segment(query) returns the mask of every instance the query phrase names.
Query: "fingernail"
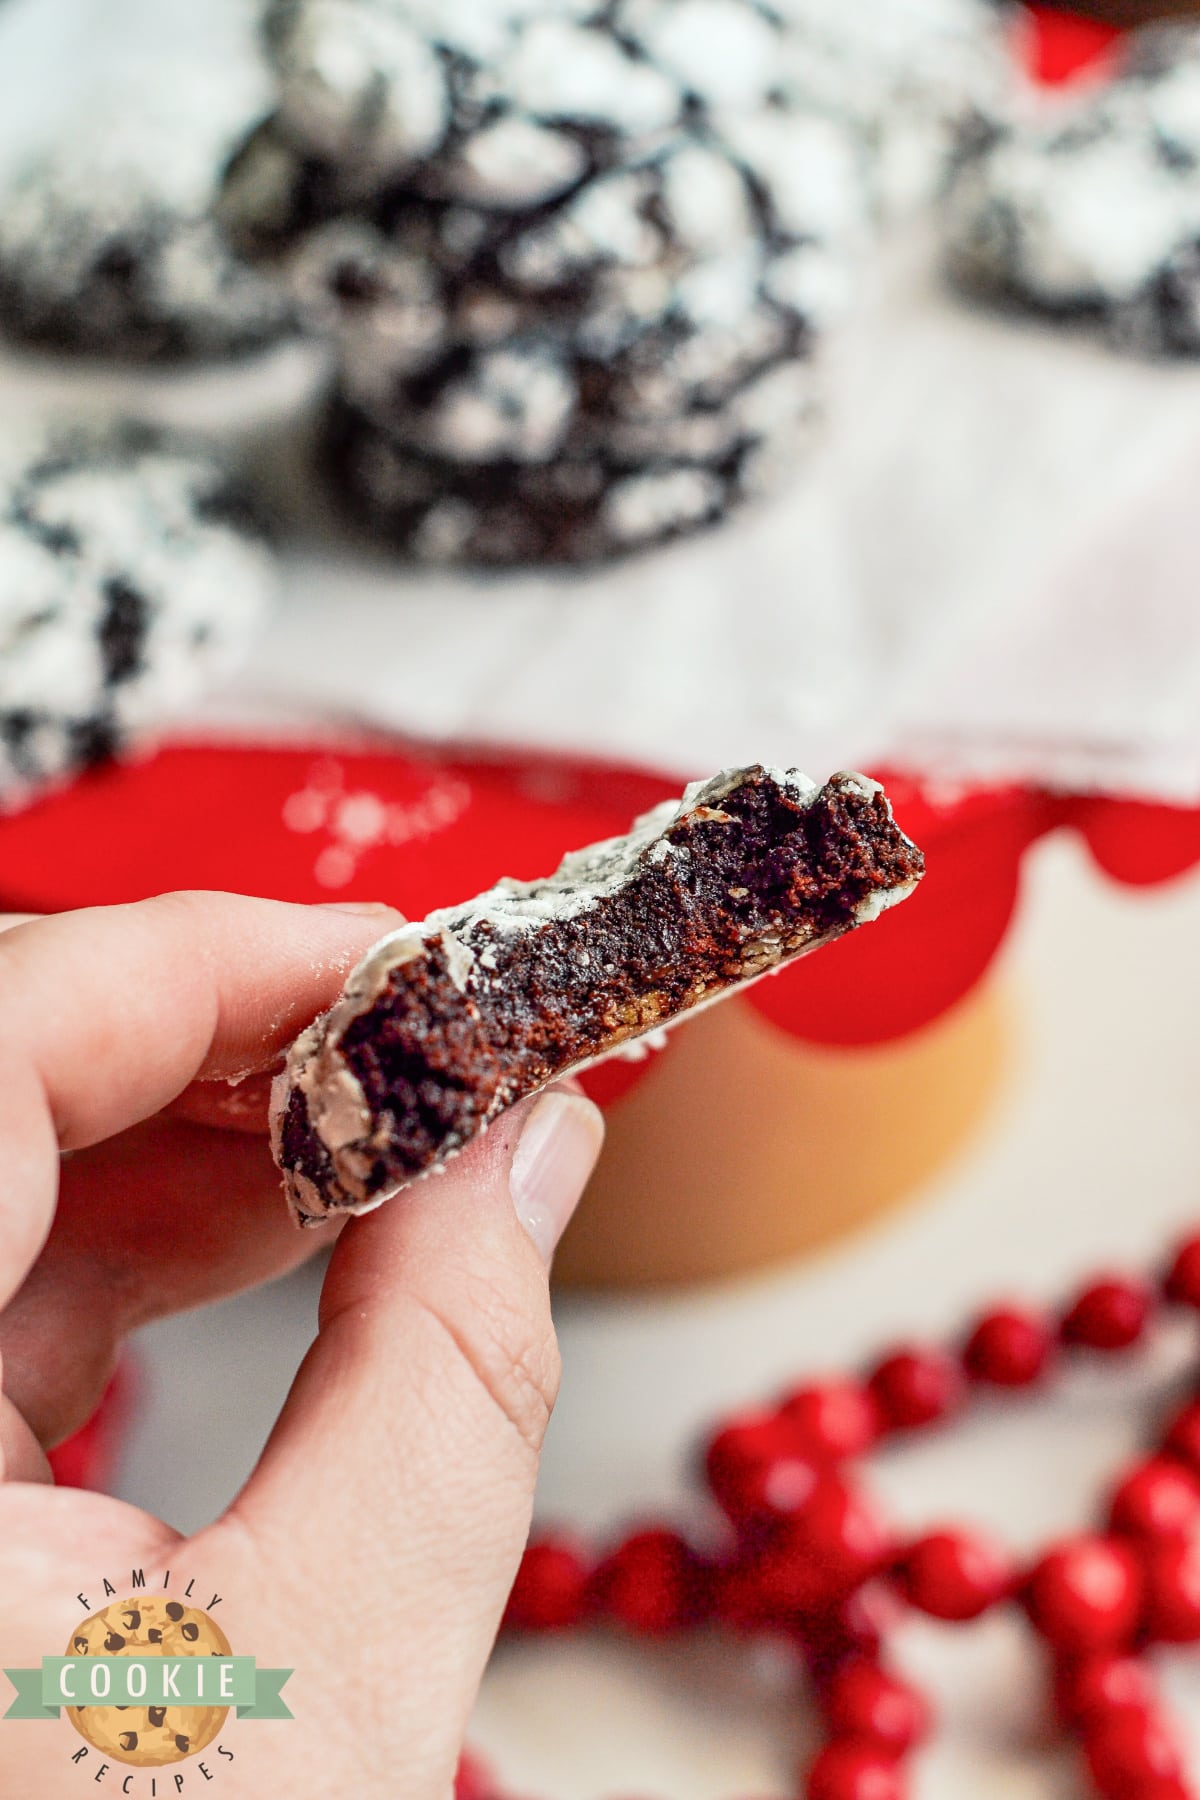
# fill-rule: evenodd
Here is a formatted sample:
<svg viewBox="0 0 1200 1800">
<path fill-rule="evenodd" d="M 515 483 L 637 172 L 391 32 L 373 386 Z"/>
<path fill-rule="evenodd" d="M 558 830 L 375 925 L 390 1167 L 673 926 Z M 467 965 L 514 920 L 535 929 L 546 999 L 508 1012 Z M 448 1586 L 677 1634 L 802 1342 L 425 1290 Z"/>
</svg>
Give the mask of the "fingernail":
<svg viewBox="0 0 1200 1800">
<path fill-rule="evenodd" d="M 371 917 L 400 916 L 395 908 L 383 902 L 353 901 L 329 902 L 316 903 L 323 910 L 331 910 L 353 915 Z"/>
<path fill-rule="evenodd" d="M 580 1094 L 552 1091 L 543 1095 L 529 1114 L 517 1144 L 510 1172 L 510 1188 L 519 1219 L 548 1265 L 575 1209 L 600 1152 L 604 1134 L 603 1118 L 596 1106 Z"/>
</svg>

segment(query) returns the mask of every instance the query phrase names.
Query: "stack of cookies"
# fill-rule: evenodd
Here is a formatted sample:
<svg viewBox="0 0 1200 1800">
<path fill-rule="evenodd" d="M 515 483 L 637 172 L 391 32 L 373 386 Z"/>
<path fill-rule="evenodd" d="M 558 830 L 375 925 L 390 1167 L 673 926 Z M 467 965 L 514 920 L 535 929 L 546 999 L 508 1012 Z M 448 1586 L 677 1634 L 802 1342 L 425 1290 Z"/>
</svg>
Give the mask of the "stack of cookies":
<svg viewBox="0 0 1200 1800">
<path fill-rule="evenodd" d="M 339 374 L 322 433 L 325 460 L 343 494 L 370 523 L 419 559 L 497 564 L 591 561 L 712 523 L 791 463 L 813 409 L 811 354 L 818 331 L 843 305 L 866 202 L 854 137 L 829 114 L 794 108 L 780 88 L 787 31 L 764 0 L 272 0 L 265 30 L 279 85 L 279 107 L 236 156 L 226 179 L 222 218 L 240 248 L 281 260 L 311 318 L 335 340 Z"/>
</svg>

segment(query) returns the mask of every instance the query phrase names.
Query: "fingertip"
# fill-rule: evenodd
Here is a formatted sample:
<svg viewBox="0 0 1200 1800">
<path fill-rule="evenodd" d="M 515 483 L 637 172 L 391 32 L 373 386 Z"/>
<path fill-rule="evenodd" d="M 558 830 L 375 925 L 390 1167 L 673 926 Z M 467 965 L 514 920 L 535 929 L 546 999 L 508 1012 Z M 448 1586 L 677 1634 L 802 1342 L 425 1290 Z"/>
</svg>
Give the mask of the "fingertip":
<svg viewBox="0 0 1200 1800">
<path fill-rule="evenodd" d="M 389 921 L 399 926 L 407 923 L 406 916 L 388 903 L 375 901 L 338 900 L 313 903 L 316 910 L 337 912 L 349 915 L 379 920 L 385 923 Z"/>
<path fill-rule="evenodd" d="M 565 1086 L 548 1089 L 537 1100 L 524 1121 L 514 1149 L 509 1176 L 510 1189 L 517 1216 L 547 1266 L 578 1205 L 598 1159 L 603 1143 L 605 1127 L 602 1112 L 580 1089 Z"/>
</svg>

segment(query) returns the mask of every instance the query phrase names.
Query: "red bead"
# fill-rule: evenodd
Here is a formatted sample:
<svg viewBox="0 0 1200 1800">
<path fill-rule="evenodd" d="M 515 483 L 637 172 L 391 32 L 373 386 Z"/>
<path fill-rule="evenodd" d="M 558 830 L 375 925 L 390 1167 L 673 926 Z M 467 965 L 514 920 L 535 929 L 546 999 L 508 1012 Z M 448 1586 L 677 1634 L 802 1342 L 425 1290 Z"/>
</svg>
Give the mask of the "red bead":
<svg viewBox="0 0 1200 1800">
<path fill-rule="evenodd" d="M 749 1633 L 772 1620 L 771 1612 L 763 1596 L 756 1569 L 748 1563 L 739 1561 L 712 1572 L 712 1613 L 722 1624 L 737 1632 Z"/>
<path fill-rule="evenodd" d="M 1184 1536 L 1200 1522 L 1200 1481 L 1182 1465 L 1161 1457 L 1150 1459 L 1130 1470 L 1115 1489 L 1110 1511 L 1110 1530 L 1136 1539 Z"/>
<path fill-rule="evenodd" d="M 1012 1308 L 991 1311 L 979 1320 L 963 1349 L 963 1366 L 975 1381 L 1008 1389 L 1021 1388 L 1035 1383 L 1045 1371 L 1053 1346 L 1053 1334 L 1047 1322 L 1037 1314 Z"/>
<path fill-rule="evenodd" d="M 824 1711 L 832 1736 L 870 1742 L 893 1756 L 901 1756 L 928 1735 L 931 1714 L 926 1700 L 915 1688 L 882 1670 L 874 1661 L 860 1658 L 847 1663 L 831 1677 L 824 1696 Z"/>
<path fill-rule="evenodd" d="M 630 1535 L 597 1568 L 590 1587 L 595 1606 L 637 1633 L 652 1636 L 664 1635 L 696 1621 L 700 1611 L 701 1567 L 689 1545 L 675 1531 L 659 1528 L 649 1528 Z"/>
<path fill-rule="evenodd" d="M 1156 1698 L 1153 1681 L 1145 1665 L 1135 1657 L 1103 1652 L 1080 1658 L 1060 1666 L 1055 1675 L 1055 1710 L 1061 1724 L 1068 1730 L 1075 1730 L 1087 1723 L 1095 1721 L 1115 1708 L 1130 1706 L 1150 1707 Z"/>
<path fill-rule="evenodd" d="M 452 1800 L 494 1800 L 496 1790 L 490 1772 L 472 1753 L 465 1751 L 461 1755 L 456 1773 Z"/>
<path fill-rule="evenodd" d="M 802 1449 L 816 1460 L 842 1461 L 860 1457 L 872 1448 L 880 1436 L 883 1423 L 878 1405 L 870 1390 L 859 1382 L 847 1380 L 814 1384 L 797 1389 L 783 1401 L 781 1411 L 795 1426 Z"/>
<path fill-rule="evenodd" d="M 1173 1261 L 1163 1279 L 1162 1290 L 1165 1298 L 1172 1303 L 1195 1309 L 1200 1309 L 1200 1235 L 1187 1240 L 1179 1246 Z"/>
<path fill-rule="evenodd" d="M 1152 1298 L 1149 1288 L 1139 1281 L 1112 1278 L 1098 1281 L 1084 1288 L 1060 1322 L 1060 1335 L 1064 1343 L 1104 1351 L 1114 1351 L 1129 1347 L 1142 1336 L 1149 1316 Z"/>
<path fill-rule="evenodd" d="M 777 1617 L 820 1610 L 858 1588 L 891 1557 L 891 1538 L 877 1511 L 863 1494 L 832 1473 L 821 1477 L 808 1501 L 795 1514 L 775 1527 L 756 1558 L 754 1568 L 758 1589 L 769 1615 Z"/>
<path fill-rule="evenodd" d="M 869 1388 L 878 1404 L 886 1428 L 890 1430 L 912 1430 L 933 1424 L 957 1408 L 963 1399 L 964 1385 L 958 1365 L 951 1357 L 935 1349 L 913 1349 L 898 1352 L 882 1361 L 869 1377 Z"/>
<path fill-rule="evenodd" d="M 582 1551 L 573 1540 L 563 1537 L 546 1537 L 528 1544 L 510 1595 L 504 1618 L 505 1627 L 518 1630 L 549 1631 L 565 1629 L 577 1624 L 585 1615 L 588 1570 Z"/>
<path fill-rule="evenodd" d="M 1163 1718 L 1152 1708 L 1129 1706 L 1118 1709 L 1093 1724 L 1084 1735 L 1084 1752 L 1094 1784 L 1105 1800 L 1129 1800 L 1140 1793 L 1141 1785 L 1147 1781 L 1177 1779 L 1183 1773 L 1178 1740 Z"/>
<path fill-rule="evenodd" d="M 793 1511 L 809 1497 L 817 1480 L 817 1470 L 804 1451 L 794 1424 L 781 1413 L 746 1415 L 729 1423 L 710 1440 L 705 1452 L 705 1472 L 712 1494 L 732 1522 L 740 1525 L 757 1518 L 781 1517 Z"/>
<path fill-rule="evenodd" d="M 1010 1592 L 1013 1576 L 1012 1565 L 1002 1551 L 983 1536 L 956 1531 L 939 1531 L 909 1544 L 895 1572 L 899 1587 L 911 1605 L 930 1616 L 946 1621 L 962 1622 L 975 1619 Z"/>
<path fill-rule="evenodd" d="M 1179 1644 L 1200 1642 L 1200 1541 L 1174 1539 L 1147 1545 L 1143 1553 L 1145 1591 L 1144 1624 L 1149 1637 L 1157 1641 Z"/>
<path fill-rule="evenodd" d="M 1163 1453 L 1200 1473 L 1200 1402 L 1192 1402 L 1183 1408 L 1169 1423 L 1163 1441 Z"/>
<path fill-rule="evenodd" d="M 873 1744 L 841 1739 L 828 1745 L 817 1756 L 809 1770 L 804 1792 L 807 1800 L 906 1800 L 907 1788 L 902 1772 L 895 1761 Z"/>
<path fill-rule="evenodd" d="M 1061 1653 L 1076 1654 L 1121 1647 L 1129 1641 L 1137 1627 L 1141 1598 L 1140 1570 L 1131 1550 L 1120 1541 L 1096 1536 L 1081 1536 L 1061 1543 L 1041 1559 L 1028 1578 L 1024 1598 L 1029 1617 L 1040 1634 Z"/>
<path fill-rule="evenodd" d="M 807 1656 L 810 1676 L 817 1690 L 823 1692 L 838 1672 L 851 1662 L 878 1662 L 885 1636 L 893 1627 L 898 1616 L 898 1609 L 890 1593 L 879 1582 L 868 1582 L 833 1606 L 818 1612 L 806 1614 L 795 1622 L 795 1632 Z"/>
</svg>

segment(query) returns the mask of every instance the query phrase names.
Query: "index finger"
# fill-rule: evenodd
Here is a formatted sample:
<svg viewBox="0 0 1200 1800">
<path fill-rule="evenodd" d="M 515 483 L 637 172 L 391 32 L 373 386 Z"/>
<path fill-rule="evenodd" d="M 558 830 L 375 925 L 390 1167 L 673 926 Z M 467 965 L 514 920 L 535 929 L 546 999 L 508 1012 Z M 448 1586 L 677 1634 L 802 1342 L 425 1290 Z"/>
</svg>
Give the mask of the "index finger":
<svg viewBox="0 0 1200 1800">
<path fill-rule="evenodd" d="M 87 1146 L 154 1115 L 196 1078 L 233 1078 L 265 1066 L 315 1014 L 334 999 L 350 967 L 398 918 L 387 908 L 344 910 L 290 905 L 224 894 L 182 893 L 125 906 L 91 909 L 22 924 L 0 935 L 0 1306 L 10 1297 L 37 1253 L 53 1214 L 59 1151 Z"/>
</svg>

